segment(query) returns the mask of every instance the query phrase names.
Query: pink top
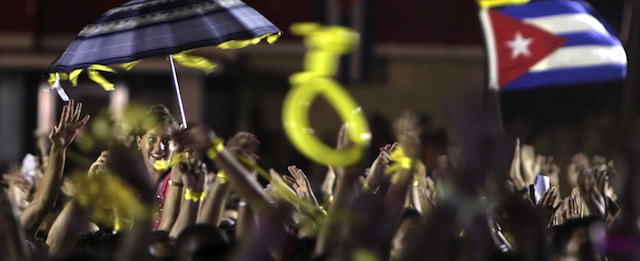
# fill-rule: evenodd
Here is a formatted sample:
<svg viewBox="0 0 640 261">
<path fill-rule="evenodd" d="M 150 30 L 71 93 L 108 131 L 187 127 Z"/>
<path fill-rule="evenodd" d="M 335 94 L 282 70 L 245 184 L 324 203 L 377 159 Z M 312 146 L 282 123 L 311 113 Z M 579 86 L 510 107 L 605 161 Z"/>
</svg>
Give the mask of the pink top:
<svg viewBox="0 0 640 261">
<path fill-rule="evenodd" d="M 169 181 L 171 177 L 171 172 L 164 177 L 164 178 L 160 184 L 157 191 L 156 196 L 157 207 L 154 216 L 153 231 L 158 230 L 159 227 L 162 219 L 162 215 L 163 207 L 168 189 Z"/>
</svg>

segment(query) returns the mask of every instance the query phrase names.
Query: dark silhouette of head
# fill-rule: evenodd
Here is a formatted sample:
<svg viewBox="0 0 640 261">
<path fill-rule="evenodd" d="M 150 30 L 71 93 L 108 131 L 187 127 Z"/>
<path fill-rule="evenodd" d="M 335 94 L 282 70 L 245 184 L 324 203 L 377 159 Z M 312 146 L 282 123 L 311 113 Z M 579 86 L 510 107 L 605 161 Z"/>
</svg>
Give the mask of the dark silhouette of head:
<svg viewBox="0 0 640 261">
<path fill-rule="evenodd" d="M 228 237 L 224 231 L 213 226 L 204 224 L 197 224 L 187 228 L 177 237 L 175 244 L 175 256 L 177 261 L 188 261 L 211 260 L 223 260 L 229 252 L 230 245 Z"/>
</svg>

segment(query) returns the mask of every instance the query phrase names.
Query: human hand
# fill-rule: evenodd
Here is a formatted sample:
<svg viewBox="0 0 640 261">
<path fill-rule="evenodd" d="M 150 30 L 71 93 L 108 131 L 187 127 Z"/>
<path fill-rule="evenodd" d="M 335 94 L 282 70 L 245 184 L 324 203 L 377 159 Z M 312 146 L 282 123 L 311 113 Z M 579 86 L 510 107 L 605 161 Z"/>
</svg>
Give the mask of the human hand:
<svg viewBox="0 0 640 261">
<path fill-rule="evenodd" d="M 582 204 L 580 199 L 574 195 L 570 195 L 564 199 L 562 207 L 563 207 L 562 213 L 562 217 L 564 221 L 572 219 L 582 218 L 583 214 L 583 204 Z"/>
<path fill-rule="evenodd" d="M 174 133 L 172 138 L 176 145 L 178 151 L 190 150 L 195 151 L 205 151 L 213 145 L 213 138 L 215 138 L 215 133 L 207 127 L 203 125 L 195 123 L 189 123 L 187 128 L 179 130 Z"/>
<path fill-rule="evenodd" d="M 426 187 L 428 182 L 427 171 L 426 165 L 421 162 L 423 161 L 418 161 L 416 165 L 414 178 L 413 182 L 414 186 L 421 187 Z"/>
<path fill-rule="evenodd" d="M 336 147 L 339 150 L 347 148 L 353 146 L 354 144 L 349 137 L 349 132 L 348 125 L 346 124 L 342 124 L 338 133 Z"/>
<path fill-rule="evenodd" d="M 278 173 L 274 170 L 270 168 L 269 172 L 271 180 L 269 184 L 265 187 L 265 191 L 268 197 L 272 200 L 282 200 L 286 201 L 286 194 L 296 194 L 294 190 L 290 188 Z"/>
<path fill-rule="evenodd" d="M 550 185 L 552 187 L 556 188 L 557 191 L 560 191 L 559 183 L 559 179 L 560 169 L 558 166 L 553 163 L 553 157 L 548 157 L 544 164 L 541 167 L 541 174 L 549 177 Z"/>
<path fill-rule="evenodd" d="M 521 164 L 520 141 L 521 140 L 517 139 L 513 158 L 511 165 L 510 172 L 510 177 L 511 181 L 515 187 L 514 189 L 515 191 L 519 191 L 525 188 L 527 185 L 524 180 L 522 176 Z"/>
<path fill-rule="evenodd" d="M 420 152 L 420 144 L 419 133 L 421 132 L 420 127 L 418 123 L 418 117 L 413 113 L 409 111 L 403 111 L 400 116 L 394 122 L 393 127 L 396 139 L 402 147 L 406 156 L 413 159 L 417 158 Z"/>
<path fill-rule="evenodd" d="M 51 131 L 49 135 L 49 140 L 51 141 L 52 147 L 61 148 L 67 148 L 73 141 L 78 130 L 86 124 L 90 117 L 91 116 L 87 115 L 80 120 L 81 111 L 82 107 L 82 103 L 78 103 L 74 105 L 74 101 L 72 98 L 67 104 L 63 106 L 62 112 L 57 126 L 53 126 Z"/>
<path fill-rule="evenodd" d="M 590 164 L 588 159 L 585 154 L 580 153 L 573 156 L 569 165 L 567 169 L 567 174 L 568 182 L 569 186 L 574 187 L 578 187 L 578 178 L 584 169 L 589 168 Z"/>
<path fill-rule="evenodd" d="M 545 157 L 538 155 L 536 157 L 533 146 L 527 145 L 522 145 L 520 152 L 521 156 L 522 172 L 522 177 L 525 184 L 533 184 L 535 180 L 535 176 L 537 176 L 540 172 L 542 164 L 545 162 Z"/>
<path fill-rule="evenodd" d="M 333 191 L 336 179 L 336 175 L 332 167 L 328 167 L 328 169 L 320 189 L 324 200 L 331 198 L 329 197 L 333 196 Z"/>
<path fill-rule="evenodd" d="M 34 184 L 25 178 L 20 167 L 17 163 L 9 164 L 8 173 L 3 174 L 3 183 L 6 183 L 8 187 L 8 195 L 12 202 L 17 206 L 19 210 L 24 210 L 30 204 L 29 200 L 30 196 L 30 191 L 33 185 Z"/>
<path fill-rule="evenodd" d="M 258 161 L 257 151 L 260 145 L 259 140 L 251 133 L 242 131 L 237 133 L 232 137 L 228 140 L 226 145 L 227 149 L 237 157 L 243 157 L 253 162 Z"/>
<path fill-rule="evenodd" d="M 590 214 L 597 216 L 601 218 L 605 218 L 607 209 L 606 204 L 606 199 L 603 193 L 599 190 L 598 186 L 598 182 L 595 176 L 591 170 L 585 170 L 579 178 L 580 195 L 582 199 L 585 203 Z M 600 175 L 601 183 L 605 183 L 606 175 Z"/>
<path fill-rule="evenodd" d="M 282 177 L 294 190 L 298 197 L 316 206 L 319 206 L 317 199 L 314 194 L 309 181 L 307 177 L 302 170 L 298 168 L 294 165 L 288 167 L 288 170 L 291 176 L 284 176 Z"/>
<path fill-rule="evenodd" d="M 181 179 L 184 186 L 192 191 L 197 192 L 202 192 L 204 188 L 205 183 L 207 174 L 207 170 L 206 166 L 202 161 L 190 158 L 185 161 L 186 162 L 181 162 L 178 166 L 178 171 L 181 175 Z"/>
<path fill-rule="evenodd" d="M 108 156 L 109 155 L 108 151 L 103 151 L 100 155 L 96 160 L 89 168 L 88 173 L 89 176 L 100 174 L 102 174 L 107 170 Z"/>
<path fill-rule="evenodd" d="M 545 221 L 550 222 L 552 217 L 554 216 L 556 211 L 560 206 L 556 202 L 559 195 L 555 187 L 551 187 L 550 189 L 546 191 L 538 202 L 537 207 L 540 211 Z"/>
<path fill-rule="evenodd" d="M 345 122 L 341 127 L 338 133 L 336 148 L 338 150 L 346 149 L 356 145 L 354 143 L 350 138 L 349 135 L 349 127 Z M 350 166 L 335 168 L 334 170 L 336 174 L 343 178 L 357 179 L 361 173 L 359 169 L 356 165 L 352 165 L 354 166 Z"/>
<path fill-rule="evenodd" d="M 432 212 L 436 207 L 435 191 L 428 187 L 417 186 L 419 187 L 415 187 L 416 192 L 418 196 L 418 198 L 420 205 L 420 209 L 423 216 L 428 216 L 428 214 Z M 430 178 L 426 179 L 430 180 Z"/>
<path fill-rule="evenodd" d="M 610 181 L 611 177 L 617 177 L 617 171 L 615 168 L 614 163 L 613 161 L 609 161 L 606 166 L 607 166 L 606 169 L 607 177 L 605 188 L 605 195 L 612 201 L 616 201 L 618 197 L 617 196 L 615 191 Z"/>
<path fill-rule="evenodd" d="M 379 154 L 370 167 L 365 181 L 371 191 L 377 191 L 380 185 L 386 182 L 390 182 L 391 176 L 385 174 L 385 171 L 389 165 L 391 161 L 390 155 L 392 151 L 396 149 L 398 145 L 398 143 L 388 144 L 381 148 Z"/>
</svg>

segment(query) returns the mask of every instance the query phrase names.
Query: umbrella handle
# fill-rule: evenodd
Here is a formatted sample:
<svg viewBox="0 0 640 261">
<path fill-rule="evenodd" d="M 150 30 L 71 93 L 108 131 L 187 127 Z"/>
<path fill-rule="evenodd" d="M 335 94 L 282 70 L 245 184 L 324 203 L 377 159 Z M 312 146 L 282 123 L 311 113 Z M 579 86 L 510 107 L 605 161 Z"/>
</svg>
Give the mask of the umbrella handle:
<svg viewBox="0 0 640 261">
<path fill-rule="evenodd" d="M 176 93 L 177 98 L 180 112 L 181 120 L 182 122 L 181 127 L 186 129 L 187 127 L 187 123 L 185 114 L 183 101 L 182 99 L 176 71 L 174 62 L 173 55 L 169 55 L 169 59 L 172 73 L 172 76 Z"/>
</svg>

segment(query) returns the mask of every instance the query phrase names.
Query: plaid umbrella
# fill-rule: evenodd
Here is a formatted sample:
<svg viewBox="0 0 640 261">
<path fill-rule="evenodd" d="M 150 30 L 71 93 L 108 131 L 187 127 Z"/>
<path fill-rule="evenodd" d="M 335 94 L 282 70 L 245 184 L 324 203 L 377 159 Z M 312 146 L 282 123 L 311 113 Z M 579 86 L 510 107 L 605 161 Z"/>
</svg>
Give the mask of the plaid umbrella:
<svg viewBox="0 0 640 261">
<path fill-rule="evenodd" d="M 257 11 L 239 0 L 134 0 L 106 12 L 100 19 L 84 28 L 67 48 L 64 53 L 53 62 L 50 67 L 52 72 L 70 72 L 96 65 L 105 65 L 126 63 L 154 56 L 170 55 L 194 48 L 214 45 L 224 48 L 240 48 L 250 44 L 255 44 L 265 37 L 270 42 L 275 41 L 281 31 Z M 184 124 L 185 119 L 173 64 L 173 59 L 170 60 Z"/>
</svg>

